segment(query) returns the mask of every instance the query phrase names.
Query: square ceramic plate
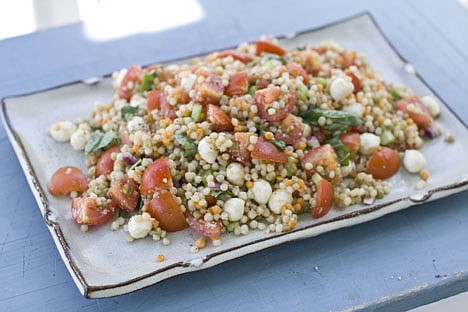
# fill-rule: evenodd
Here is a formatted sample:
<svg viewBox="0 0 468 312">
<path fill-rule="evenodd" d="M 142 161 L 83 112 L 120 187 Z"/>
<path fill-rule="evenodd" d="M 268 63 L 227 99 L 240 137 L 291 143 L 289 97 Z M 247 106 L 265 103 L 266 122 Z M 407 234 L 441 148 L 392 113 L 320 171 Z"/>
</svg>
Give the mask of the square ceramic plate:
<svg viewBox="0 0 468 312">
<path fill-rule="evenodd" d="M 55 198 L 46 191 L 49 178 L 57 168 L 66 165 L 73 165 L 84 169 L 84 155 L 73 150 L 70 145 L 57 143 L 48 136 L 45 129 L 56 121 L 61 119 L 74 120 L 78 117 L 89 115 L 96 100 L 103 102 L 112 97 L 111 79 L 107 77 L 92 85 L 78 82 L 27 95 L 4 99 L 2 107 L 3 119 L 10 139 L 49 229 L 63 259 L 81 293 L 87 297 L 108 297 L 131 292 L 183 273 L 207 268 L 222 262 L 293 240 L 310 237 L 340 228 L 368 221 L 411 206 L 468 189 L 468 142 L 464 139 L 468 134 L 467 128 L 446 105 L 442 105 L 439 122 L 458 139 L 452 144 L 445 143 L 442 137 L 427 142 L 422 150 L 428 160 L 428 166 L 431 176 L 425 190 L 416 190 L 417 175 L 409 175 L 403 170 L 391 179 L 393 186 L 392 193 L 370 206 L 356 205 L 345 210 L 334 209 L 326 216 L 318 220 L 303 216 L 294 231 L 278 234 L 266 234 L 260 231 L 255 231 L 246 236 L 237 237 L 228 234 L 222 237 L 223 243 L 220 247 L 208 247 L 195 254 L 189 253 L 189 247 L 196 236 L 188 229 L 171 235 L 172 245 L 167 247 L 150 239 L 141 239 L 128 244 L 123 230 L 112 232 L 109 225 L 94 228 L 83 234 L 70 217 L 70 198 Z M 347 48 L 357 50 L 367 55 L 372 65 L 388 81 L 396 82 L 410 88 L 418 95 L 435 95 L 419 76 L 405 70 L 406 63 L 386 40 L 369 14 L 363 14 L 321 28 L 301 33 L 293 38 L 282 38 L 280 44 L 289 48 L 307 44 L 317 44 L 321 41 L 331 39 L 335 40 Z M 165 262 L 157 263 L 154 258 L 161 253 L 167 257 Z M 453 161 L 447 162 L 445 155 L 452 155 Z"/>
</svg>

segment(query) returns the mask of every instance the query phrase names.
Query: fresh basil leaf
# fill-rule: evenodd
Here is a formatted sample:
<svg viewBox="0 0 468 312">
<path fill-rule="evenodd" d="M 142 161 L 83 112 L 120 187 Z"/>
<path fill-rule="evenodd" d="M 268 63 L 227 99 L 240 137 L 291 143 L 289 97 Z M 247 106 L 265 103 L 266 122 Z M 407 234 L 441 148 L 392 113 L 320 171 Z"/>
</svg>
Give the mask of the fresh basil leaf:
<svg viewBox="0 0 468 312">
<path fill-rule="evenodd" d="M 186 135 L 181 133 L 176 133 L 175 136 L 176 142 L 184 147 L 185 153 L 184 152 L 185 157 L 190 158 L 195 156 L 198 150 L 197 145 L 196 145 L 194 140 Z"/>
<path fill-rule="evenodd" d="M 211 190 L 210 193 L 210 195 L 216 198 L 220 196 L 223 192 L 222 190 Z"/>
<path fill-rule="evenodd" d="M 121 110 L 121 116 L 122 120 L 128 122 L 138 111 L 138 107 L 128 106 L 124 106 Z"/>
<path fill-rule="evenodd" d="M 305 51 L 307 48 L 307 46 L 303 45 L 305 46 L 300 46 L 296 47 L 296 50 L 301 51 Z"/>
<path fill-rule="evenodd" d="M 102 126 L 90 126 L 91 130 L 94 131 L 103 131 L 103 130 Z"/>
<path fill-rule="evenodd" d="M 116 142 L 118 138 L 117 134 L 113 131 L 107 131 L 102 137 L 97 147 L 96 148 L 97 150 L 102 149 L 106 149 L 111 146 Z"/>
<path fill-rule="evenodd" d="M 394 101 L 397 101 L 402 99 L 402 97 L 397 91 L 392 89 L 391 91 L 390 89 L 390 93 L 392 97 L 393 102 Z"/>
<path fill-rule="evenodd" d="M 144 75 L 142 83 L 140 87 L 140 92 L 148 91 L 148 90 L 152 89 L 153 81 L 154 80 L 156 76 L 156 72 L 154 72 L 152 73 L 146 74 Z"/>
<path fill-rule="evenodd" d="M 286 146 L 285 142 L 284 141 L 272 139 L 272 140 L 269 141 L 274 144 L 277 148 L 283 151 L 285 150 Z"/>
<path fill-rule="evenodd" d="M 257 86 L 255 85 L 251 85 L 250 87 L 249 85 L 248 92 L 251 96 L 254 96 L 257 90 Z"/>
<path fill-rule="evenodd" d="M 336 136 L 327 141 L 326 143 L 330 144 L 334 149 L 342 165 L 347 166 L 349 163 L 350 152 L 348 146 L 344 145 L 340 138 Z"/>
<path fill-rule="evenodd" d="M 362 124 L 362 122 L 356 115 L 349 113 L 345 111 L 331 110 L 327 110 L 316 108 L 311 108 L 300 115 L 303 119 L 303 121 L 312 125 L 317 126 L 321 128 L 330 132 L 335 135 L 343 133 L 347 131 L 350 126 L 357 126 Z M 318 121 L 321 116 L 327 119 L 331 120 L 331 123 L 325 123 L 324 125 L 320 125 Z"/>
<path fill-rule="evenodd" d="M 140 196 L 139 199 L 136 209 L 133 211 L 128 211 L 120 210 L 119 212 L 119 216 L 123 218 L 130 218 L 135 215 L 139 214 L 144 204 L 144 200 Z"/>
<path fill-rule="evenodd" d="M 96 133 L 92 135 L 88 141 L 85 147 L 85 153 L 88 154 L 92 152 L 94 152 L 98 150 L 98 147 L 102 139 L 103 135 L 102 133 Z"/>
</svg>

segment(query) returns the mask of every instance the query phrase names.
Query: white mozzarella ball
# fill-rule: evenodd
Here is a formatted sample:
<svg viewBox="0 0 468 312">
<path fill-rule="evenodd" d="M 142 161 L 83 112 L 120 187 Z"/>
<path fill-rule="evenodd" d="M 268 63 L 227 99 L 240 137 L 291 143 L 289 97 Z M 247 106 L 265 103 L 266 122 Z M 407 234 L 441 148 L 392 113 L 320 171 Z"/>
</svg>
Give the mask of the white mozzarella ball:
<svg viewBox="0 0 468 312">
<path fill-rule="evenodd" d="M 285 190 L 279 189 L 280 190 L 276 190 L 272 193 L 268 202 L 268 205 L 271 211 L 277 214 L 280 214 L 281 212 L 282 207 L 287 204 L 292 204 L 292 200 L 293 200 L 291 193 Z"/>
<path fill-rule="evenodd" d="M 218 151 L 215 146 L 213 139 L 208 136 L 205 136 L 199 143 L 198 147 L 198 151 L 202 159 L 204 159 L 206 162 L 211 164 L 215 162 L 218 154 Z"/>
<path fill-rule="evenodd" d="M 253 195 L 256 202 L 260 204 L 266 204 L 270 198 L 272 194 L 272 188 L 269 182 L 266 181 L 262 179 L 261 179 L 254 182 L 251 190 L 252 190 Z"/>
<path fill-rule="evenodd" d="M 364 133 L 360 135 L 360 152 L 365 155 L 369 155 L 376 151 L 380 145 L 380 137 L 371 133 Z"/>
<path fill-rule="evenodd" d="M 417 150 L 406 150 L 403 159 L 403 163 L 406 170 L 412 173 L 417 173 L 421 171 L 425 168 L 426 162 L 425 158 L 423 154 Z"/>
<path fill-rule="evenodd" d="M 350 94 L 352 93 L 354 89 L 354 85 L 350 82 L 346 80 L 343 78 L 337 78 L 331 83 L 330 88 L 330 93 L 333 99 L 337 100 L 335 101 L 340 101 L 344 99 Z"/>
<path fill-rule="evenodd" d="M 228 180 L 232 183 L 236 185 L 240 186 L 244 184 L 244 168 L 242 164 L 236 162 L 232 162 L 234 163 L 229 164 L 226 170 L 226 175 Z"/>
<path fill-rule="evenodd" d="M 84 150 L 85 147 L 87 143 L 91 136 L 91 129 L 88 124 L 80 124 L 77 130 L 71 135 L 70 142 L 72 146 L 75 150 Z"/>
<path fill-rule="evenodd" d="M 440 113 L 440 106 L 438 102 L 431 96 L 425 96 L 421 98 L 421 100 L 429 113 L 432 117 L 435 117 L 439 115 Z"/>
<path fill-rule="evenodd" d="M 239 198 L 232 198 L 225 202 L 223 209 L 225 213 L 226 212 L 228 216 L 229 221 L 239 221 L 242 217 L 244 213 L 245 205 L 245 201 Z"/>
<path fill-rule="evenodd" d="M 69 121 L 60 121 L 55 123 L 50 127 L 49 132 L 53 139 L 54 139 L 59 142 L 65 142 L 69 141 L 72 135 L 76 130 L 77 129 L 76 125 Z"/>
</svg>

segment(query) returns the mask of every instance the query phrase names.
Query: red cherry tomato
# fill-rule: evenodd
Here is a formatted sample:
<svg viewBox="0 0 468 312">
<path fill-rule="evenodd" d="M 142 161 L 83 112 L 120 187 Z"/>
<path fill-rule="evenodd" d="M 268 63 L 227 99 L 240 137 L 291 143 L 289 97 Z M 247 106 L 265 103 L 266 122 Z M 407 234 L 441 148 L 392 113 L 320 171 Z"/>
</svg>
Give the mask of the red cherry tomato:
<svg viewBox="0 0 468 312">
<path fill-rule="evenodd" d="M 287 144 L 294 144 L 298 141 L 303 137 L 304 130 L 304 126 L 302 122 L 298 118 L 291 114 L 287 116 L 282 120 L 280 126 L 283 132 L 276 135 L 276 139 L 283 141 Z"/>
<path fill-rule="evenodd" d="M 219 238 L 222 232 L 223 226 L 220 220 L 207 222 L 203 218 L 195 219 L 191 213 L 185 213 L 186 219 L 189 226 L 199 234 L 206 237 L 210 238 L 214 240 Z"/>
<path fill-rule="evenodd" d="M 362 90 L 361 85 L 360 79 L 354 74 L 354 73 L 350 72 L 346 74 L 350 77 L 351 77 L 353 86 L 354 86 L 354 90 L 353 91 L 355 94 Z"/>
<path fill-rule="evenodd" d="M 294 77 L 301 76 L 302 76 L 304 84 L 307 84 L 309 81 L 309 77 L 307 73 L 303 67 L 299 64 L 295 62 L 289 61 L 286 66 L 288 73 Z"/>
<path fill-rule="evenodd" d="M 215 105 L 211 104 L 207 104 L 206 111 L 207 119 L 211 124 L 213 130 L 220 131 L 231 131 L 233 128 L 230 117 L 219 107 Z"/>
<path fill-rule="evenodd" d="M 285 106 L 278 111 L 273 114 L 269 114 L 268 109 L 272 107 L 269 105 L 280 98 L 281 94 L 281 90 L 277 87 L 264 88 L 266 89 L 257 90 L 255 94 L 255 102 L 257 106 L 259 116 L 263 119 L 267 121 L 279 121 L 285 118 L 288 114 L 292 112 L 297 102 L 297 95 L 295 91 L 291 90 L 288 95 L 284 96 Z"/>
<path fill-rule="evenodd" d="M 312 218 L 319 218 L 325 216 L 330 210 L 333 202 L 334 196 L 334 190 L 333 186 L 328 180 L 323 179 L 318 182 L 317 187 L 317 191 L 315 195 L 316 202 L 316 206 L 312 209 Z"/>
<path fill-rule="evenodd" d="M 387 147 L 383 147 L 382 149 L 374 152 L 371 156 L 368 163 L 367 167 L 366 172 L 370 174 L 377 179 L 385 179 L 389 178 L 398 172 L 400 165 L 400 159 L 397 152 L 392 149 Z"/>
<path fill-rule="evenodd" d="M 320 70 L 322 65 L 320 61 L 313 52 L 309 51 L 301 51 L 300 54 L 301 63 L 303 67 L 308 74 L 311 74 L 316 75 Z"/>
<path fill-rule="evenodd" d="M 353 65 L 354 65 L 356 57 L 356 51 L 344 51 L 341 55 L 343 59 L 342 68 L 345 69 Z"/>
<path fill-rule="evenodd" d="M 86 176 L 82 173 L 80 169 L 71 166 L 67 166 L 58 169 L 52 176 L 49 183 L 49 192 L 53 195 L 65 195 L 70 193 L 74 191 L 79 193 L 86 191 L 88 187 L 88 182 Z"/>
<path fill-rule="evenodd" d="M 167 100 L 167 96 L 165 92 L 161 90 L 153 90 L 149 92 L 148 91 L 147 100 L 147 108 L 148 112 L 150 112 L 155 109 L 159 109 L 161 114 L 162 115 L 166 118 L 172 119 L 176 118 L 175 107 L 169 104 Z"/>
<path fill-rule="evenodd" d="M 229 96 L 246 94 L 248 90 L 249 81 L 248 76 L 248 74 L 245 70 L 244 72 L 240 72 L 235 74 L 231 77 L 228 85 L 225 90 L 225 94 Z"/>
<path fill-rule="evenodd" d="M 323 167 L 335 171 L 335 176 L 333 179 L 334 182 L 341 182 L 342 176 L 338 174 L 336 170 L 338 167 L 338 159 L 336 154 L 333 148 L 328 144 L 309 150 L 305 155 L 301 163 L 302 168 L 307 174 L 309 176 L 313 175 L 316 171 L 317 166 L 321 165 Z M 312 169 L 307 169 L 307 163 L 312 163 Z"/>
<path fill-rule="evenodd" d="M 262 160 L 269 162 L 278 163 L 287 163 L 288 159 L 286 155 L 281 151 L 273 144 L 262 137 L 259 137 L 251 154 L 251 157 L 255 159 Z"/>
<path fill-rule="evenodd" d="M 128 100 L 130 99 L 133 93 L 133 90 L 129 89 L 128 88 L 128 83 L 130 82 L 137 83 L 141 83 L 143 79 L 144 75 L 144 71 L 139 67 L 135 65 L 134 65 L 130 67 L 122 80 L 119 91 L 119 94 L 120 98 Z"/>
<path fill-rule="evenodd" d="M 236 143 L 230 151 L 231 156 L 234 158 L 245 165 L 249 164 L 251 160 L 250 152 L 248 149 L 248 147 L 250 143 L 250 138 L 253 134 L 249 132 L 237 132 L 235 133 L 234 134 L 234 139 Z"/>
<path fill-rule="evenodd" d="M 259 56 L 263 53 L 270 53 L 275 54 L 280 56 L 284 56 L 286 54 L 286 50 L 279 46 L 275 44 L 268 41 L 260 40 L 256 42 L 256 55 Z"/>
<path fill-rule="evenodd" d="M 411 96 L 396 102 L 396 108 L 408 114 L 411 119 L 419 126 L 426 127 L 432 124 L 433 120 L 431 116 L 422 102 L 417 96 Z"/>
<path fill-rule="evenodd" d="M 111 154 L 115 152 L 115 153 L 119 153 L 120 152 L 120 148 L 119 146 L 115 146 L 108 149 L 104 152 L 100 156 L 96 165 L 96 177 L 103 175 L 107 176 L 109 174 L 113 171 L 114 165 L 114 160 L 111 159 Z"/>
<path fill-rule="evenodd" d="M 340 138 L 344 145 L 348 147 L 351 152 L 359 150 L 360 146 L 360 134 L 356 132 L 350 132 L 343 134 Z"/>
<path fill-rule="evenodd" d="M 211 73 L 204 70 L 198 70 L 195 74 L 203 77 L 206 79 L 202 82 L 196 82 L 194 87 L 197 93 L 195 99 L 202 104 L 218 104 L 220 98 L 224 92 L 224 88 L 222 84 L 221 79 L 216 75 Z"/>
<path fill-rule="evenodd" d="M 122 209 L 126 211 L 134 211 L 138 205 L 139 197 L 139 188 L 137 183 L 132 179 L 126 176 L 121 180 L 116 182 L 112 188 L 108 192 L 108 196 L 112 201 L 113 205 Z"/>
<path fill-rule="evenodd" d="M 179 231 L 184 229 L 188 226 L 183 213 L 179 204 L 176 197 L 170 192 L 162 192 L 154 197 L 150 202 L 148 208 L 149 214 L 159 222 L 159 226 L 163 229 L 169 232 L 174 232 Z"/>
<path fill-rule="evenodd" d="M 115 208 L 111 205 L 104 207 L 98 206 L 94 198 L 87 198 L 79 197 L 72 200 L 72 216 L 74 220 L 77 224 L 84 225 L 98 225 L 103 224 L 107 222 L 112 219 L 115 212 Z"/>
<path fill-rule="evenodd" d="M 140 189 L 141 195 L 148 195 L 153 193 L 157 190 L 167 189 L 172 186 L 172 180 L 170 170 L 166 158 L 162 157 L 154 161 L 151 165 L 147 167 L 143 174 L 141 181 Z"/>
<path fill-rule="evenodd" d="M 224 58 L 230 56 L 235 60 L 241 61 L 242 63 L 246 64 L 252 61 L 252 57 L 246 53 L 235 50 L 226 50 L 219 52 L 216 56 L 216 58 Z"/>
</svg>

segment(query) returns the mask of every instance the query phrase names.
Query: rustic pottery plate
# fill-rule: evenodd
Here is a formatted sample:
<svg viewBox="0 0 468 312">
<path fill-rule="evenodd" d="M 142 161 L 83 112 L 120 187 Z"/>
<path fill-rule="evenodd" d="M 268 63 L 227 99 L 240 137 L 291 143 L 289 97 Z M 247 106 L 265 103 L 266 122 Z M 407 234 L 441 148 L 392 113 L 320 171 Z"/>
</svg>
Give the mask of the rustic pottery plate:
<svg viewBox="0 0 468 312">
<path fill-rule="evenodd" d="M 171 235 L 172 244 L 167 247 L 150 239 L 141 239 L 128 244 L 123 230 L 112 232 L 109 225 L 93 228 L 85 233 L 70 219 L 70 199 L 51 196 L 47 191 L 48 180 L 57 168 L 66 165 L 73 165 L 84 169 L 84 155 L 73 150 L 69 144 L 60 144 L 52 140 L 46 133 L 46 128 L 59 119 L 74 120 L 78 117 L 88 115 L 96 101 L 106 102 L 112 95 L 111 79 L 106 77 L 93 84 L 86 82 L 77 82 L 30 94 L 4 99 L 2 105 L 2 115 L 10 140 L 58 249 L 80 292 L 86 297 L 93 298 L 114 296 L 134 291 L 180 274 L 207 268 L 222 262 L 293 240 L 314 236 L 337 229 L 365 222 L 408 207 L 468 189 L 468 135 L 468 129 L 447 105 L 442 105 L 439 122 L 457 138 L 453 144 L 447 144 L 442 137 L 427 142 L 422 150 L 428 161 L 428 170 L 432 174 L 424 190 L 417 190 L 415 186 L 419 178 L 402 170 L 389 181 L 393 184 L 392 193 L 370 206 L 356 205 L 344 210 L 334 208 L 326 217 L 316 220 L 304 215 L 294 231 L 278 234 L 268 234 L 258 231 L 242 237 L 228 235 L 222 236 L 223 244 L 219 247 L 208 247 L 195 254 L 189 253 L 189 247 L 196 236 L 189 229 Z M 432 95 L 437 97 L 418 75 L 411 68 L 385 38 L 370 15 L 366 13 L 316 29 L 281 39 L 281 45 L 288 47 L 300 46 L 307 43 L 316 44 L 323 40 L 334 39 L 348 49 L 355 49 L 367 55 L 373 67 L 382 74 L 385 79 L 410 87 L 417 95 Z M 159 264 L 154 258 L 162 252 L 167 260 Z"/>
</svg>

